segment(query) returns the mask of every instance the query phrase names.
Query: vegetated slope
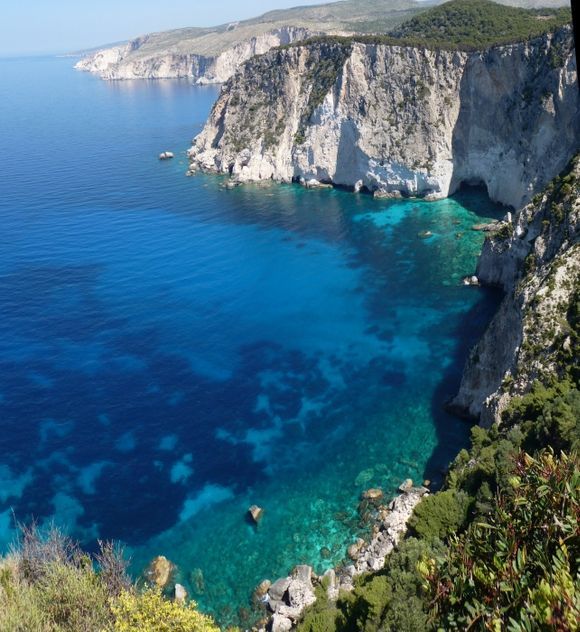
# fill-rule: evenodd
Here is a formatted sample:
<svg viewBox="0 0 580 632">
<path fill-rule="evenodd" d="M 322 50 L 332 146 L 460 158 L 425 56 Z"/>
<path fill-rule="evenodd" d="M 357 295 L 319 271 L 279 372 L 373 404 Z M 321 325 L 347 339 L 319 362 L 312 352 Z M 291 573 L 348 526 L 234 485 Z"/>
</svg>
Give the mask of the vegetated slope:
<svg viewBox="0 0 580 632">
<path fill-rule="evenodd" d="M 392 33 L 396 37 L 408 42 L 421 42 L 428 46 L 455 47 L 463 49 L 482 49 L 494 45 L 522 41 L 556 29 L 571 20 L 570 8 L 525 10 L 497 4 L 489 0 L 452 0 L 411 19 Z"/>
<path fill-rule="evenodd" d="M 577 632 L 580 620 L 580 161 L 576 156 L 565 171 L 515 217 L 514 223 L 506 222 L 489 240 L 491 246 L 483 254 L 487 267 L 494 261 L 498 276 L 506 266 L 506 307 L 495 317 L 514 327 L 514 321 L 505 315 L 512 309 L 520 310 L 521 349 L 500 389 L 503 397 L 503 409 L 490 429 L 474 426 L 470 450 L 462 450 L 450 467 L 443 490 L 425 498 L 415 509 L 408 536 L 386 561 L 384 570 L 358 578 L 354 591 L 331 600 L 323 583 L 317 589 L 317 603 L 304 615 L 299 632 L 365 631 L 406 632 L 445 630 L 488 630 Z M 484 374 L 488 368 L 481 345 L 512 346 L 492 327 L 494 336 L 482 341 L 471 359 L 472 370 Z"/>
</svg>

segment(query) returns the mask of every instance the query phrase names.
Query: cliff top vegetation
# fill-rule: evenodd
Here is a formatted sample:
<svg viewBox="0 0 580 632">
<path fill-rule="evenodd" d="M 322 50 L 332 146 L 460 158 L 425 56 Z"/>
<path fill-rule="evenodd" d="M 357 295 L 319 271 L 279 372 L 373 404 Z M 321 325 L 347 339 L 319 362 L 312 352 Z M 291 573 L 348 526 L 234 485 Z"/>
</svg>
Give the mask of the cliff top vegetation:
<svg viewBox="0 0 580 632">
<path fill-rule="evenodd" d="M 496 3 L 489 0 L 452 0 L 415 16 L 387 34 L 359 35 L 344 37 L 325 37 L 311 38 L 305 42 L 293 44 L 295 46 L 330 41 L 339 42 L 345 45 L 356 43 L 415 46 L 439 49 L 469 51 L 482 50 L 495 45 L 502 45 L 529 40 L 568 24 L 571 20 L 571 13 L 568 7 L 533 9 L 520 8 Z"/>
</svg>

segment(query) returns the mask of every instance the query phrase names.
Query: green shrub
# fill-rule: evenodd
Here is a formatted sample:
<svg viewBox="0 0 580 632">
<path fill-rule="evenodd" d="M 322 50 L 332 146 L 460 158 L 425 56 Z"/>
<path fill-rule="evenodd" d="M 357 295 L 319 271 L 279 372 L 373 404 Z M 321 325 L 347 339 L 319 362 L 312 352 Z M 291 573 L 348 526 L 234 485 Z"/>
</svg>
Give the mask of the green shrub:
<svg viewBox="0 0 580 632">
<path fill-rule="evenodd" d="M 456 532 L 465 524 L 472 501 L 469 495 L 462 491 L 452 490 L 448 490 L 426 497 L 416 508 L 409 522 L 410 527 L 415 534 L 428 540 L 436 538 L 443 539 L 449 535 Z"/>
<path fill-rule="evenodd" d="M 577 455 L 556 458 L 552 449 L 544 450 L 535 460 L 524 452 L 519 455 L 509 487 L 498 494 L 493 512 L 486 522 L 474 522 L 464 534 L 453 539 L 445 560 L 439 563 L 433 558 L 424 558 L 419 567 L 433 598 L 431 620 L 444 630 L 509 630 L 515 632 L 542 630 L 576 631 L 580 620 L 580 575 L 578 567 L 580 556 L 580 538 L 578 530 L 578 508 L 580 504 L 580 462 Z"/>
</svg>

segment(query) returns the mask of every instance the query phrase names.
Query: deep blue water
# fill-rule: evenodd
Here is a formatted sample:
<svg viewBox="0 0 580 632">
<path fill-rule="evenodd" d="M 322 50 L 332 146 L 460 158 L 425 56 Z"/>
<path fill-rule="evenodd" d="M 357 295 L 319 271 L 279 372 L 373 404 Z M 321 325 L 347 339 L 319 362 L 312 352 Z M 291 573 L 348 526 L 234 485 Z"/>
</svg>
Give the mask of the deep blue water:
<svg viewBox="0 0 580 632">
<path fill-rule="evenodd" d="M 403 478 L 440 480 L 441 469 L 466 441 L 468 427 L 442 412 L 442 403 L 454 393 L 467 352 L 493 314 L 498 298 L 481 290 L 461 286 L 460 278 L 473 270 L 483 237 L 469 227 L 501 212 L 476 190 L 442 202 L 387 202 L 339 191 L 306 191 L 294 186 L 248 187 L 226 192 L 219 177 L 185 178 L 187 144 L 201 126 L 219 89 L 190 86 L 187 82 L 106 83 L 71 70 L 70 59 L 0 60 L 0 136 L 3 142 L 0 185 L 0 549 L 13 538 L 12 510 L 19 521 L 54 519 L 90 547 L 97 537 L 121 539 L 129 546 L 136 574 L 155 554 L 164 554 L 178 564 L 180 577 L 203 607 L 230 621 L 261 579 L 278 577 L 302 560 L 322 569 L 340 561 L 359 526 L 356 503 L 362 490 L 378 484 L 391 494 Z M 244 511 L 254 502 L 266 508 L 259 530 L 246 523 Z M 160 163 L 156 155 L 165 149 L 177 152 L 175 161 Z"/>
</svg>

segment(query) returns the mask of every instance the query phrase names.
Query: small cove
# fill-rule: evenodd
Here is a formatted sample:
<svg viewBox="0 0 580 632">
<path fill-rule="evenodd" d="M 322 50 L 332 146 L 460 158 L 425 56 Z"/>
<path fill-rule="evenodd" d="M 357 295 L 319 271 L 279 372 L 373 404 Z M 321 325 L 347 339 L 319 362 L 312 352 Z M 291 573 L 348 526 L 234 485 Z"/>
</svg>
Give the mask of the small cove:
<svg viewBox="0 0 580 632">
<path fill-rule="evenodd" d="M 237 619 L 254 586 L 265 577 L 275 579 L 303 561 L 321 571 L 339 562 L 360 528 L 357 501 L 366 488 L 380 486 L 391 495 L 404 478 L 440 480 L 442 468 L 467 441 L 468 426 L 443 412 L 442 404 L 455 392 L 469 347 L 478 339 L 498 304 L 496 293 L 461 286 L 461 277 L 473 271 L 484 236 L 470 227 L 502 213 L 481 191 L 469 190 L 443 202 L 382 201 L 341 191 L 307 191 L 295 186 L 245 187 L 225 192 L 220 177 L 185 178 L 187 141 L 199 130 L 219 89 L 180 82 L 108 83 L 71 71 L 70 60 L 1 60 L 0 132 L 13 153 L 2 173 L 0 283 L 0 545 L 5 551 L 12 537 L 11 511 L 20 519 L 55 520 L 88 546 L 100 537 L 126 542 L 136 573 L 155 555 L 164 554 L 179 565 L 179 577 L 201 606 L 225 622 Z M 245 512 L 255 502 L 266 510 L 258 530 L 247 522 Z M 176 160 L 160 164 L 156 155 L 166 149 L 177 152 Z"/>
</svg>

